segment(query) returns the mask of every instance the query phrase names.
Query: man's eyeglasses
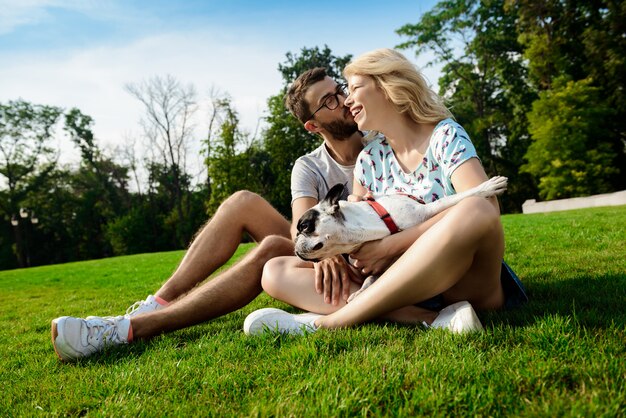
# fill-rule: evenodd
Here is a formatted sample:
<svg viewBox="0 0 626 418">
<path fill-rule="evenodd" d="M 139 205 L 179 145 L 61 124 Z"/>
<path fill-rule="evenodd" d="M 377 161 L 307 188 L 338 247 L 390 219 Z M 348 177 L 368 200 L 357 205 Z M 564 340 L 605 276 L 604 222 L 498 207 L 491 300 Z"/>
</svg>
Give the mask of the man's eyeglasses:
<svg viewBox="0 0 626 418">
<path fill-rule="evenodd" d="M 339 101 L 338 96 L 347 97 L 347 85 L 343 84 L 338 85 L 335 93 L 326 97 L 323 102 L 321 106 L 316 109 L 311 115 L 308 120 L 312 119 L 315 115 L 319 111 L 324 108 L 331 110 L 335 110 L 339 105 Z"/>
</svg>

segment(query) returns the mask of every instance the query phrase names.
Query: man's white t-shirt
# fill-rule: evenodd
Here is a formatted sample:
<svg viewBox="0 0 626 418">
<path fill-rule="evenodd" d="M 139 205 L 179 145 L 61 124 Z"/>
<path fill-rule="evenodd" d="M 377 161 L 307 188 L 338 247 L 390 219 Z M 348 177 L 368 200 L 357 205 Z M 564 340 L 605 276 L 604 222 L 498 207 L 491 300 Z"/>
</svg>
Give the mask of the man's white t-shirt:
<svg viewBox="0 0 626 418">
<path fill-rule="evenodd" d="M 310 197 L 321 201 L 332 187 L 337 184 L 344 184 L 347 186 L 341 199 L 347 199 L 347 196 L 352 193 L 354 165 L 344 166 L 337 163 L 330 155 L 324 142 L 317 148 L 311 152 L 298 158 L 294 164 L 291 177 L 291 184 L 292 204 L 296 199 L 304 197 Z"/>
</svg>

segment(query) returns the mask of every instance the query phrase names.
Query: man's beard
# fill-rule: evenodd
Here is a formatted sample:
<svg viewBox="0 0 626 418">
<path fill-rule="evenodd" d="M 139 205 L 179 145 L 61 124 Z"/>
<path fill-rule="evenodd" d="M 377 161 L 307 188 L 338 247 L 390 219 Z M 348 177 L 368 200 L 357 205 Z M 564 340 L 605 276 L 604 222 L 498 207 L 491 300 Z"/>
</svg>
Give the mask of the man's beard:
<svg viewBox="0 0 626 418">
<path fill-rule="evenodd" d="M 354 121 L 340 120 L 327 123 L 320 123 L 321 127 L 324 129 L 337 140 L 343 140 L 347 139 L 351 136 L 358 131 L 358 126 Z"/>
</svg>

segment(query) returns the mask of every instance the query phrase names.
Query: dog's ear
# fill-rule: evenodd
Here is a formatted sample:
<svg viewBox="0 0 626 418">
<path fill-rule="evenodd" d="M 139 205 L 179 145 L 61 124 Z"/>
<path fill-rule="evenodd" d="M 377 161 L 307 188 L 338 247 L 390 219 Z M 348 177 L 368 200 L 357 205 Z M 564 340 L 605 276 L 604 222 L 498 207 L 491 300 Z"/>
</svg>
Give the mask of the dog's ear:
<svg viewBox="0 0 626 418">
<path fill-rule="evenodd" d="M 322 202 L 327 208 L 325 208 L 328 213 L 340 219 L 344 218 L 340 210 L 339 201 L 343 195 L 346 187 L 345 184 L 337 184 L 331 188 Z"/>
<path fill-rule="evenodd" d="M 344 193 L 345 188 L 345 184 L 335 184 L 329 191 L 324 199 L 327 204 L 331 206 L 338 206 L 338 203 Z"/>
</svg>

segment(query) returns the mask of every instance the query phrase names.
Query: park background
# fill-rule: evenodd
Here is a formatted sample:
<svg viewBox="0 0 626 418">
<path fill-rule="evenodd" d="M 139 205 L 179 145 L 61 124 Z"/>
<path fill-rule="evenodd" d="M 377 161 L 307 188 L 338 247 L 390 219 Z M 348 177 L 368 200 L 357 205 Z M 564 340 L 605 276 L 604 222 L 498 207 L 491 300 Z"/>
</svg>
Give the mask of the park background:
<svg viewBox="0 0 626 418">
<path fill-rule="evenodd" d="M 240 1 L 136 1 L 0 0 L 0 211 L 0 386 L 0 416 L 552 416 L 626 417 L 626 274 L 624 253 L 626 206 L 530 214 L 518 213 L 525 198 L 545 200 L 624 190 L 624 60 L 626 1 L 369 1 L 350 2 Z M 347 330 L 320 332 L 303 337 L 276 334 L 251 339 L 241 331 L 245 316 L 268 305 L 298 311 L 263 294 L 243 308 L 218 319 L 146 341 L 109 348 L 100 355 L 70 363 L 59 362 L 50 343 L 50 319 L 62 315 L 106 315 L 122 313 L 131 304 L 159 287 L 180 261 L 193 231 L 211 215 L 219 201 L 239 188 L 255 189 L 288 215 L 288 177 L 293 159 L 320 143 L 286 113 L 280 101 L 286 85 L 309 65 L 327 65 L 337 76 L 348 57 L 377 47 L 399 47 L 423 71 L 473 137 L 487 172 L 508 175 L 512 187 L 501 200 L 507 247 L 505 258 L 525 283 L 531 301 L 519 309 L 478 313 L 487 332 L 461 335 L 394 324 L 367 324 Z M 255 244 L 246 242 L 223 268 L 237 262 Z M 169 122 L 170 129 L 159 129 L 158 122 Z M 55 264 L 24 269 L 12 267 Z"/>
<path fill-rule="evenodd" d="M 285 111 L 282 100 L 286 88 L 305 68 L 325 65 L 336 78 L 351 57 L 378 47 L 397 47 L 418 65 L 469 133 L 488 174 L 509 176 L 509 190 L 501 199 L 503 213 L 517 213 L 526 199 L 550 200 L 625 190 L 625 151 L 626 3 L 622 1 L 511 0 L 455 1 L 341 2 L 320 1 L 310 4 L 282 1 L 95 2 L 63 1 L 0 2 L 0 156 L 0 270 L 12 268 L 185 248 L 198 228 L 210 217 L 222 200 L 237 190 L 245 189 L 260 193 L 286 216 L 290 215 L 289 172 L 296 158 L 320 145 L 319 138 L 309 134 Z"/>
</svg>

